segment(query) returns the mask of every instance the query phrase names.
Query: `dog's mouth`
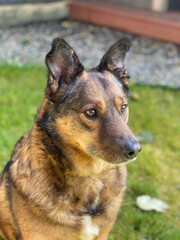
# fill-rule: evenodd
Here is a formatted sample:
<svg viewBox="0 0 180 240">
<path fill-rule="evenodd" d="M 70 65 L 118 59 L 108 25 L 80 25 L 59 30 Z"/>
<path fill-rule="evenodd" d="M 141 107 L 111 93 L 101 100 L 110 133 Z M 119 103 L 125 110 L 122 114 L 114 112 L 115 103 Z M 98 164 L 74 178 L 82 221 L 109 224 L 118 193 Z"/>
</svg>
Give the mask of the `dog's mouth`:
<svg viewBox="0 0 180 240">
<path fill-rule="evenodd" d="M 110 152 L 111 151 L 106 150 L 106 156 L 108 160 L 108 162 L 111 162 L 117 164 L 126 164 L 136 160 L 141 150 L 141 148 L 140 144 L 136 141 L 134 141 L 133 146 L 134 147 L 130 146 L 133 144 L 125 145 L 125 146 L 118 149 L 118 151 L 114 151 Z"/>
<path fill-rule="evenodd" d="M 118 146 L 114 144 L 107 146 L 107 145 L 103 147 L 102 146 L 98 146 L 94 144 L 91 145 L 86 149 L 88 154 L 89 155 L 93 157 L 91 158 L 95 158 L 100 159 L 111 164 L 119 165 L 123 165 L 127 164 L 136 160 L 141 150 L 141 148 L 140 144 L 136 141 L 134 141 L 133 144 L 134 144 L 132 148 L 132 144 L 124 144 L 120 146 L 121 145 Z"/>
<path fill-rule="evenodd" d="M 121 157 L 117 157 L 115 158 L 111 157 L 110 159 L 105 159 L 104 157 L 104 160 L 110 163 L 118 165 L 125 165 L 134 161 L 138 158 L 137 157 L 131 158 L 133 159 L 126 158 L 122 156 Z"/>
<path fill-rule="evenodd" d="M 119 161 L 121 162 L 116 164 L 120 165 L 125 165 L 129 163 L 133 162 L 138 158 L 136 157 L 132 158 L 134 159 L 127 159 L 127 158 Z"/>
<path fill-rule="evenodd" d="M 114 153 L 107 151 L 95 151 L 95 150 L 91 148 L 91 153 L 93 157 L 96 157 L 102 160 L 111 164 L 120 165 L 125 165 L 136 160 L 137 158 L 137 156 L 133 157 L 135 158 L 130 158 L 126 157 L 126 155 L 122 153 L 124 152 L 112 154 Z"/>
</svg>

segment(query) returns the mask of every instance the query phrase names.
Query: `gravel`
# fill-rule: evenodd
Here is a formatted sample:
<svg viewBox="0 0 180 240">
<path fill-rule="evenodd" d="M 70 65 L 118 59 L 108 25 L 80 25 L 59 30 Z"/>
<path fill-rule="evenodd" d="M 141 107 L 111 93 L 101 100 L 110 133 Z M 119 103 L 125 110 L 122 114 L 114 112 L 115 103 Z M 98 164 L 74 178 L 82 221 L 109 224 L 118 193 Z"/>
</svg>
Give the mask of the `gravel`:
<svg viewBox="0 0 180 240">
<path fill-rule="evenodd" d="M 158 86 L 166 86 L 174 88 L 180 88 L 180 46 L 167 42 L 163 42 L 146 37 L 133 35 L 133 34 L 103 27 L 93 25 L 81 22 L 74 22 L 68 20 L 60 21 L 42 23 L 38 23 L 4 29 L 0 29 L 0 64 L 14 64 L 18 65 L 31 64 L 38 64 L 43 65 L 45 56 L 50 49 L 52 40 L 53 38 L 58 37 L 64 38 L 75 50 L 80 59 L 86 68 L 96 66 L 107 49 L 115 42 L 119 39 L 126 36 L 130 38 L 132 42 L 132 46 L 130 52 L 128 53 L 126 66 L 130 75 L 134 82 Z"/>
</svg>

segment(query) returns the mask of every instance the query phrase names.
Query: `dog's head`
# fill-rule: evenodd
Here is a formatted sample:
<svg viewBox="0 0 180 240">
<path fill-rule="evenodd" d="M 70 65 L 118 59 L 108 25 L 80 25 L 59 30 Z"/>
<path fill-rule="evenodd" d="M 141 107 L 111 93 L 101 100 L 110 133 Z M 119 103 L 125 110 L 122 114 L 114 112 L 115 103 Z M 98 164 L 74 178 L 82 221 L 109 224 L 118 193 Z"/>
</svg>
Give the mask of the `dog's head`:
<svg viewBox="0 0 180 240">
<path fill-rule="evenodd" d="M 87 156 L 93 159 L 103 159 L 104 161 L 117 164 L 127 162 L 136 158 L 141 148 L 127 124 L 128 118 L 128 102 L 127 98 L 128 86 L 128 74 L 125 68 L 125 57 L 130 47 L 130 43 L 128 39 L 122 39 L 113 45 L 102 58 L 99 65 L 95 68 L 85 71 L 76 54 L 72 48 L 62 39 L 55 39 L 52 44 L 52 48 L 46 57 L 46 62 L 48 69 L 48 82 L 46 90 L 45 100 L 39 112 L 38 121 L 39 126 L 53 138 L 59 146 L 73 149 L 75 153 Z"/>
</svg>

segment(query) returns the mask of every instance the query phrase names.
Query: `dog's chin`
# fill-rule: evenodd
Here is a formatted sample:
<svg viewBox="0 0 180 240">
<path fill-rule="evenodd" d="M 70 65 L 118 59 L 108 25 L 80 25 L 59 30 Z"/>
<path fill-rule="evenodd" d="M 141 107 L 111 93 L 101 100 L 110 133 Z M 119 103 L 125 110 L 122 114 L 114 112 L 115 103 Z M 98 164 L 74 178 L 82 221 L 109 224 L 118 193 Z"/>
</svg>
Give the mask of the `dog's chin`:
<svg viewBox="0 0 180 240">
<path fill-rule="evenodd" d="M 134 161 L 138 158 L 136 157 L 132 159 L 126 159 L 121 163 L 120 164 L 124 165 Z"/>
<path fill-rule="evenodd" d="M 120 157 L 120 158 L 113 159 L 106 161 L 108 162 L 115 165 L 120 165 L 118 166 L 122 165 L 125 165 L 136 160 L 138 158 L 136 157 L 132 159 L 124 158 Z"/>
</svg>

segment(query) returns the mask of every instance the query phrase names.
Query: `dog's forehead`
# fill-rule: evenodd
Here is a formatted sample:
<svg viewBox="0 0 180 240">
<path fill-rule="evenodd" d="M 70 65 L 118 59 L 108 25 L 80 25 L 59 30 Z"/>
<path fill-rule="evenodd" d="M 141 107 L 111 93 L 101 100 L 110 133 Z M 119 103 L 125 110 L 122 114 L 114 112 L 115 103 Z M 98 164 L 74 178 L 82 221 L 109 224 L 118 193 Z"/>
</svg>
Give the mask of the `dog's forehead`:
<svg viewBox="0 0 180 240">
<path fill-rule="evenodd" d="M 86 91 L 88 88 L 90 96 L 91 95 L 97 95 L 100 97 L 105 95 L 106 97 L 110 97 L 112 98 L 117 96 L 126 97 L 126 95 L 124 91 L 123 90 L 123 85 L 117 80 L 115 76 L 108 71 L 105 71 L 102 73 L 98 71 L 93 69 L 94 70 L 85 71 L 84 70 L 80 76 L 79 76 L 78 80 L 80 84 L 84 84 L 86 87 Z"/>
</svg>

